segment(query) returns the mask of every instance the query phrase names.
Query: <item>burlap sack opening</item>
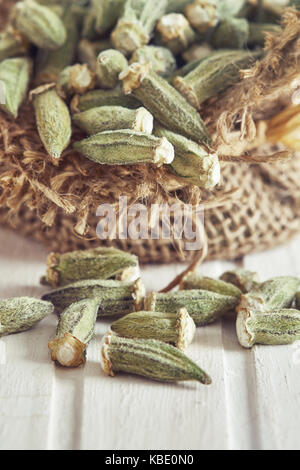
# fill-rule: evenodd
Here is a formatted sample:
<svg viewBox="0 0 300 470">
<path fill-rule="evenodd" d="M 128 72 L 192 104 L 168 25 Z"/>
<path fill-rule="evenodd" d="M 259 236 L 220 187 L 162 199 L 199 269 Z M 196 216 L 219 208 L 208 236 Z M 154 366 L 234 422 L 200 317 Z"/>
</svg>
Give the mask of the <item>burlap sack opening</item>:
<svg viewBox="0 0 300 470">
<path fill-rule="evenodd" d="M 296 11 L 287 9 L 283 21 L 285 28 L 281 37 L 268 37 L 266 47 L 268 51 L 264 59 L 250 71 L 245 71 L 242 82 L 205 104 L 202 111 L 209 129 L 214 136 L 214 147 L 224 161 L 229 160 L 235 163 L 223 162 L 222 167 L 222 184 L 218 190 L 210 194 L 202 192 L 197 187 L 184 187 L 182 183 L 165 170 L 142 166 L 132 167 L 104 167 L 91 163 L 74 152 L 71 148 L 67 149 L 59 166 L 54 166 L 45 153 L 36 130 L 31 103 L 25 103 L 16 122 L 0 112 L 0 223 L 11 227 L 23 234 L 43 242 L 52 250 L 61 251 L 104 244 L 97 239 L 95 231 L 98 220 L 94 212 L 100 203 L 115 203 L 121 195 L 127 195 L 131 202 L 139 201 L 149 204 L 179 200 L 184 203 L 191 202 L 195 204 L 201 201 L 207 205 L 205 216 L 205 229 L 208 241 L 208 259 L 233 259 L 254 251 L 266 249 L 287 240 L 300 230 L 299 184 L 300 176 L 300 158 L 294 153 L 292 159 L 286 162 L 280 160 L 288 155 L 284 148 L 269 144 L 257 136 L 256 121 L 270 118 L 288 106 L 294 89 L 290 86 L 299 74 L 300 18 Z M 180 260 L 191 260 L 196 252 L 182 252 L 180 246 L 171 240 L 134 240 L 114 240 L 106 243 L 137 253 L 141 262 L 171 263 Z M 11 2 L 0 0 L 0 27 L 4 25 Z M 234 196 L 230 195 L 233 189 L 240 189 Z M 267 160 L 271 163 L 253 163 Z"/>
</svg>

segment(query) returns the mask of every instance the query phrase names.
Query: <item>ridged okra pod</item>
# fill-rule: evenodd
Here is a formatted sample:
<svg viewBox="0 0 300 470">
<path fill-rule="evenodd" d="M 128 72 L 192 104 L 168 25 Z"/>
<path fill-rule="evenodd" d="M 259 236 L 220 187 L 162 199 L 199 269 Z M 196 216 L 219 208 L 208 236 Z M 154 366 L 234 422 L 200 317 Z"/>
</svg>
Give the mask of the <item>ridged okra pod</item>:
<svg viewBox="0 0 300 470">
<path fill-rule="evenodd" d="M 157 22 L 166 11 L 168 0 L 126 0 L 122 14 L 111 36 L 114 47 L 122 52 L 126 55 L 130 55 L 138 48 L 148 44 L 150 42 L 151 36 Z"/>
<path fill-rule="evenodd" d="M 244 293 L 248 293 L 259 284 L 260 280 L 258 274 L 259 273 L 249 271 L 244 269 L 236 269 L 236 270 L 224 272 L 220 278 L 221 280 L 234 285 L 240 289 Z"/>
<path fill-rule="evenodd" d="M 131 129 L 134 131 L 152 134 L 153 128 L 153 116 L 143 107 L 134 110 L 118 106 L 105 106 L 101 107 L 93 108 L 82 113 L 78 113 L 73 116 L 73 122 L 89 135 L 94 135 L 98 133 L 112 130 Z"/>
<path fill-rule="evenodd" d="M 166 294 L 158 293 L 149 294 L 145 299 L 144 309 L 148 311 L 153 311 L 175 313 L 181 308 L 186 308 L 196 325 L 201 326 L 207 325 L 217 320 L 228 313 L 234 311 L 238 304 L 240 299 L 235 296 L 224 295 L 209 291 L 197 289 L 196 290 L 180 291 Z"/>
<path fill-rule="evenodd" d="M 110 131 L 99 133 L 74 144 L 74 149 L 81 153 L 89 159 L 99 164 L 114 165 L 125 165 L 134 164 L 153 163 L 159 167 L 164 164 L 168 164 L 172 162 L 174 158 L 174 148 L 166 138 L 160 138 L 144 133 L 138 132 L 131 130 L 119 130 L 117 131 Z"/>
<path fill-rule="evenodd" d="M 125 94 L 133 94 L 151 113 L 161 124 L 169 129 L 179 133 L 197 142 L 205 145 L 210 143 L 211 139 L 200 116 L 194 108 L 165 80 L 149 69 L 149 64 L 145 64 L 133 63 L 128 70 L 119 76 L 123 81 L 123 89 Z"/>
<path fill-rule="evenodd" d="M 166 47 L 172 51 L 176 55 L 180 54 L 186 50 L 190 45 L 196 42 L 197 38 L 197 34 L 191 27 L 189 23 L 185 17 L 181 14 L 171 13 L 173 14 L 164 15 L 158 22 L 156 28 L 156 36 L 158 43 Z"/>
<path fill-rule="evenodd" d="M 67 36 L 65 27 L 59 16 L 46 6 L 40 5 L 33 0 L 24 0 L 16 4 L 14 12 L 14 21 L 16 29 L 23 33 L 32 43 L 41 48 L 51 50 L 60 48 L 65 43 Z"/>
<path fill-rule="evenodd" d="M 259 311 L 252 310 L 248 311 L 243 310 L 239 312 L 236 325 L 237 333 L 240 344 L 245 348 L 252 348 L 253 344 L 274 345 L 281 345 L 290 344 L 300 340 L 300 311 L 292 309 L 281 309 L 283 310 Z"/>
<path fill-rule="evenodd" d="M 203 276 L 199 273 L 195 272 L 191 272 L 183 278 L 180 286 L 181 290 L 191 290 L 198 289 L 205 290 L 217 293 L 222 295 L 226 295 L 238 298 L 239 299 L 241 298 L 242 292 L 239 288 L 232 284 L 224 281 Z"/>
<path fill-rule="evenodd" d="M 151 46 L 145 46 L 140 48 L 135 51 L 130 60 L 130 64 L 137 62 L 143 64 L 150 63 L 153 71 L 159 75 L 164 77 L 168 76 L 174 72 L 177 67 L 176 60 L 174 56 L 170 50 L 164 47 L 149 45 Z"/>
<path fill-rule="evenodd" d="M 59 96 L 55 89 L 50 89 L 46 86 L 42 86 L 33 92 L 33 101 L 38 131 L 42 142 L 49 155 L 55 160 L 59 159 L 64 149 L 69 145 L 72 133 L 71 123 L 71 119 L 68 107 L 65 103 Z"/>
<path fill-rule="evenodd" d="M 173 346 L 157 340 L 134 339 L 122 338 L 110 332 L 104 335 L 101 352 L 101 362 L 104 372 L 108 375 L 113 376 L 119 372 L 137 375 L 150 379 L 163 382 L 174 382 L 194 380 L 207 385 L 211 384 L 211 378 L 195 363 L 190 359 L 181 351 Z"/>
<path fill-rule="evenodd" d="M 125 70 L 128 66 L 128 62 L 126 58 L 122 53 L 118 51 L 113 49 L 109 49 L 100 53 L 97 59 L 97 64 L 96 71 L 98 82 L 100 88 L 110 89 L 114 89 L 118 85 L 119 81 L 119 76 L 121 72 Z"/>
<path fill-rule="evenodd" d="M 148 312 L 144 311 L 132 313 L 118 320 L 111 325 L 111 330 L 120 336 L 128 338 L 151 339 L 157 340 L 172 344 L 181 350 L 185 350 L 193 340 L 195 335 L 196 329 L 195 324 L 185 308 L 181 308 L 176 314 L 172 313 Z"/>
<path fill-rule="evenodd" d="M 205 33 L 209 30 L 215 27 L 218 23 L 219 17 L 217 6 L 217 0 L 195 0 L 194 2 L 187 5 L 185 11 L 185 13 L 190 23 L 197 31 L 201 33 Z"/>
<path fill-rule="evenodd" d="M 220 166 L 218 156 L 215 154 L 211 154 L 206 150 L 195 142 L 179 134 L 170 131 L 160 126 L 156 125 L 155 128 L 155 136 L 167 138 L 170 143 L 174 146 L 175 154 L 174 160 L 170 165 L 174 173 L 189 184 L 193 184 L 204 189 L 213 189 L 220 181 Z"/>
<path fill-rule="evenodd" d="M 17 32 L 12 30 L 8 30 L 0 33 L 0 62 L 6 59 L 26 54 L 29 49 L 29 44 L 27 40 L 23 36 Z"/>
<path fill-rule="evenodd" d="M 216 95 L 222 91 L 240 80 L 240 73 L 241 69 L 249 67 L 261 53 L 254 53 L 243 51 L 220 51 L 213 54 L 200 62 L 199 66 L 197 67 L 184 77 L 176 77 L 173 82 L 177 90 L 198 110 L 202 103 L 209 98 Z"/>
<path fill-rule="evenodd" d="M 139 278 L 136 282 L 126 282 L 110 280 L 103 281 L 101 280 L 91 280 L 81 281 L 62 287 L 44 295 L 42 299 L 47 301 L 51 301 L 55 307 L 57 312 L 60 313 L 73 303 L 88 298 L 93 298 L 100 301 L 98 313 L 99 318 L 110 316 L 122 316 L 135 311 L 141 310 L 141 306 L 145 295 L 145 290 L 142 282 Z"/>
<path fill-rule="evenodd" d="M 247 43 L 249 36 L 249 24 L 246 19 L 232 18 L 227 18 L 221 22 L 217 27 L 213 33 L 211 37 L 211 41 L 212 45 L 216 48 L 222 48 L 241 49 L 245 47 Z"/>
<path fill-rule="evenodd" d="M 64 254 L 52 253 L 48 256 L 47 265 L 46 281 L 54 287 L 64 286 L 82 280 L 94 279 L 105 280 L 118 276 L 123 280 L 129 280 L 134 274 L 139 272 L 138 260 L 136 256 L 114 248 L 104 248 L 100 247 L 87 250 L 69 252 Z"/>
<path fill-rule="evenodd" d="M 71 106 L 73 112 L 82 112 L 94 108 L 102 106 L 120 106 L 135 109 L 141 106 L 140 102 L 132 96 L 126 96 L 124 95 L 120 86 L 119 86 L 112 90 L 95 90 L 88 92 L 81 96 L 76 95 L 72 101 Z"/>
<path fill-rule="evenodd" d="M 65 99 L 65 98 L 78 94 L 80 95 L 94 89 L 96 82 L 95 73 L 89 69 L 89 67 L 85 64 L 76 64 L 65 68 L 60 74 L 58 78 L 57 85 L 57 89 L 61 97 Z"/>
<path fill-rule="evenodd" d="M 2 94 L 4 99 L 2 104 L 0 104 L 0 109 L 17 119 L 19 109 L 26 96 L 30 80 L 32 65 L 30 59 L 23 57 L 25 58 L 12 58 L 4 60 L 0 64 L 0 85 Z"/>
<path fill-rule="evenodd" d="M 53 305 L 49 302 L 38 300 L 34 298 L 24 297 L 17 298 L 1 299 L 0 302 L 0 337 L 3 336 L 28 330 L 36 324 L 52 313 L 54 309 Z"/>
<path fill-rule="evenodd" d="M 99 301 L 94 299 L 85 299 L 72 304 L 64 311 L 60 317 L 55 338 L 49 342 L 48 346 L 51 352 L 51 359 L 64 367 L 77 367 L 85 362 L 86 348 L 88 344 L 93 338 L 99 305 Z"/>
<path fill-rule="evenodd" d="M 238 312 L 243 311 L 250 312 L 248 311 L 260 312 L 284 309 L 291 307 L 297 292 L 300 286 L 300 281 L 298 278 L 290 277 L 277 277 L 260 284 L 253 288 L 249 293 L 242 296 L 241 301 L 237 308 Z"/>
</svg>

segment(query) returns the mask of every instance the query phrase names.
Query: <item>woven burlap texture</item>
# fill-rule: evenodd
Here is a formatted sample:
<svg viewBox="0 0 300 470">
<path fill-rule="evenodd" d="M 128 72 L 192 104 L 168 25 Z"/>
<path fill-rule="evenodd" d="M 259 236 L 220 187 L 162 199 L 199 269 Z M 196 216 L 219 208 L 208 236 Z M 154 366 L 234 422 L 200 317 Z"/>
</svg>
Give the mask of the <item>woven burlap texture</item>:
<svg viewBox="0 0 300 470">
<path fill-rule="evenodd" d="M 54 251 L 63 251 L 103 244 L 96 237 L 95 230 L 99 219 L 94 215 L 99 202 L 114 202 L 122 194 L 130 192 L 137 198 L 148 203 L 155 202 L 173 201 L 177 198 L 184 202 L 208 201 L 208 207 L 214 206 L 213 201 L 221 199 L 235 189 L 239 189 L 236 197 L 217 207 L 208 208 L 205 212 L 205 229 L 208 241 L 208 259 L 233 259 L 254 251 L 267 249 L 290 238 L 300 230 L 299 188 L 300 172 L 300 158 L 296 156 L 288 162 L 254 165 L 243 163 L 222 163 L 222 186 L 215 194 L 204 194 L 194 187 L 183 188 L 174 193 L 173 188 L 180 186 L 166 171 L 142 167 L 124 169 L 100 167 L 82 158 L 69 149 L 64 153 L 62 165 L 56 167 L 48 160 L 37 133 L 31 103 L 25 103 L 16 122 L 0 112 L 0 223 L 10 226 L 22 234 L 41 241 Z M 183 259 L 188 260 L 193 259 L 194 252 L 181 252 L 181 247 L 170 240 L 143 240 L 133 241 L 128 239 L 106 242 L 137 254 L 142 262 L 168 263 Z M 207 121 L 211 131 L 216 130 L 215 138 L 218 148 L 224 150 L 225 157 L 230 155 L 229 150 L 237 140 L 236 132 L 232 132 L 227 122 L 234 122 L 234 117 L 240 115 L 240 110 L 234 110 L 232 104 L 233 90 L 219 96 L 218 105 L 212 99 L 209 107 L 215 111 L 207 114 Z M 246 141 L 253 128 L 252 118 L 259 110 L 254 106 L 244 107 L 241 133 Z M 295 42 L 295 37 L 300 34 L 299 20 L 295 14 L 290 14 L 295 24 L 289 40 Z M 278 95 L 278 88 L 288 81 L 276 75 L 275 85 L 267 97 Z M 2 22 L 9 7 L 9 2 L 0 1 L 0 17 Z M 239 136 L 240 148 L 239 155 L 247 158 L 247 146 Z M 241 104 L 247 94 L 250 103 L 249 90 L 237 89 Z M 222 103 L 227 103 L 232 113 L 223 114 Z M 277 98 L 278 111 L 286 105 Z M 97 179 L 101 180 L 101 190 L 97 191 Z M 265 108 L 269 107 L 269 99 L 265 99 Z M 277 149 L 271 147 L 271 152 L 276 153 Z M 256 72 L 263 74 L 263 67 Z M 276 47 L 282 51 L 278 42 Z"/>
</svg>

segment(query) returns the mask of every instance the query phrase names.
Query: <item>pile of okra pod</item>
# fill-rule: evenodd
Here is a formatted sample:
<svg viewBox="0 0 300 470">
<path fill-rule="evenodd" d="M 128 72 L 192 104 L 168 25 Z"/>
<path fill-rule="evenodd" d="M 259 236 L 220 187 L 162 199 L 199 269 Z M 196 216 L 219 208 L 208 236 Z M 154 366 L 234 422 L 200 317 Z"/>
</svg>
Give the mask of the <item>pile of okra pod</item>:
<svg viewBox="0 0 300 470">
<path fill-rule="evenodd" d="M 87 134 L 87 138 L 74 143 L 74 149 L 97 164 L 115 165 L 144 164 L 164 165 L 187 184 L 193 184 L 205 189 L 213 189 L 220 181 L 219 159 L 212 148 L 210 135 L 201 116 L 202 103 L 240 80 L 240 70 L 248 68 L 263 55 L 265 33 L 281 33 L 279 24 L 283 6 L 297 5 L 297 0 L 277 1 L 273 0 L 139 0 L 26 0 L 15 3 L 10 13 L 9 23 L 0 36 L 0 108 L 16 119 L 21 105 L 29 96 L 33 106 L 40 138 L 52 162 L 57 163 L 65 149 L 69 146 L 74 129 L 79 127 Z"/>
<path fill-rule="evenodd" d="M 224 273 L 220 279 L 205 277 L 196 272 L 190 272 L 183 278 L 179 290 L 167 293 L 151 293 L 146 295 L 140 275 L 138 259 L 134 255 L 112 248 L 97 248 L 83 251 L 76 251 L 63 254 L 51 253 L 48 258 L 46 276 L 42 278 L 41 283 L 55 288 L 39 300 L 25 297 L 0 300 L 0 336 L 27 330 L 55 310 L 59 317 L 56 335 L 49 343 L 52 360 L 64 367 L 77 367 L 85 362 L 87 345 L 93 338 L 97 320 L 110 318 L 114 320 L 99 349 L 99 357 L 104 371 L 112 376 L 119 372 L 129 373 L 164 382 L 195 380 L 205 384 L 211 384 L 211 378 L 196 363 L 183 353 L 194 339 L 196 326 L 203 327 L 226 316 L 236 322 L 237 339 L 244 348 L 251 348 L 256 344 L 272 345 L 292 343 L 300 338 L 300 279 L 293 277 L 277 277 L 261 283 L 257 274 L 241 269 Z"/>
</svg>

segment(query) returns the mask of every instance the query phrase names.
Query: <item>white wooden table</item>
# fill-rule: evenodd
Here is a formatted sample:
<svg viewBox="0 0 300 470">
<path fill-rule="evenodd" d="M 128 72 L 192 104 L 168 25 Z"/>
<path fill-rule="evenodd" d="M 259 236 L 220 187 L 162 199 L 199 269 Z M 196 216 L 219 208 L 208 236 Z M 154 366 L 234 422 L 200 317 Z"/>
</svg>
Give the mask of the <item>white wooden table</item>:
<svg viewBox="0 0 300 470">
<path fill-rule="evenodd" d="M 0 449 L 89 449 L 136 450 L 257 449 L 300 449 L 300 347 L 256 347 L 251 351 L 242 350 L 237 343 L 233 321 L 228 320 L 197 330 L 196 340 L 187 353 L 213 377 L 213 384 L 207 388 L 199 384 L 165 385 L 127 376 L 107 377 L 102 373 L 99 362 L 99 342 L 109 325 L 106 321 L 97 323 L 96 337 L 88 349 L 88 359 L 85 366 L 76 370 L 65 370 L 55 367 L 50 361 L 47 344 L 55 331 L 57 318 L 53 315 L 28 332 L 0 339 Z M 40 297 L 44 289 L 39 286 L 39 277 L 44 273 L 45 249 L 9 231 L 0 229 L 0 297 L 27 295 Z M 262 254 L 245 257 L 244 267 L 260 272 L 262 279 L 277 275 L 300 275 L 299 237 L 289 244 Z M 179 265 L 145 268 L 142 274 L 148 290 L 160 289 L 184 268 Z M 232 263 L 214 262 L 205 264 L 201 269 L 207 275 L 219 276 L 225 269 L 233 267 Z"/>
</svg>

